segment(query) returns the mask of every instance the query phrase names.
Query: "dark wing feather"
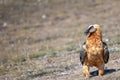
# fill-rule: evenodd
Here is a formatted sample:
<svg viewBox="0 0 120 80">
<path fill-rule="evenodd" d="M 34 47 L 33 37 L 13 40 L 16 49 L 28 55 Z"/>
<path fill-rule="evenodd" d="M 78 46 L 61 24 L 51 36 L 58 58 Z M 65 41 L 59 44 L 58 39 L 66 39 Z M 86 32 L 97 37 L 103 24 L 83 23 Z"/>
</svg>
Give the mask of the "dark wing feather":
<svg viewBox="0 0 120 80">
<path fill-rule="evenodd" d="M 84 42 L 82 45 L 82 47 L 80 51 L 80 61 L 83 66 L 83 62 L 84 63 L 87 53 L 83 47 L 83 45 L 87 44 Z"/>
<path fill-rule="evenodd" d="M 106 63 L 108 63 L 109 57 L 109 52 L 107 44 L 104 42 L 103 41 L 103 46 L 106 47 L 104 50 L 103 56 L 105 64 Z"/>
</svg>

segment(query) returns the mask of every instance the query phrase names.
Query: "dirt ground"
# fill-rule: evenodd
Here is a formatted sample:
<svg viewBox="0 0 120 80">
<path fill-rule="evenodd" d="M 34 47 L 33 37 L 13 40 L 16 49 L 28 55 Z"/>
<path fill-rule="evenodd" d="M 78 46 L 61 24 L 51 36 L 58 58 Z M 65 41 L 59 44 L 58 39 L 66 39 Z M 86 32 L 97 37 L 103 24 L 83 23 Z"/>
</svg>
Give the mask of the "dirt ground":
<svg viewBox="0 0 120 80">
<path fill-rule="evenodd" d="M 120 28 L 120 0 L 0 0 L 0 80 L 120 80 L 120 48 L 119 50 L 120 44 L 120 32 L 119 34 Z M 97 69 L 93 67 L 90 69 L 91 77 L 88 79 L 84 79 L 82 72 L 82 65 L 80 64 L 79 57 L 80 46 L 82 42 L 84 42 L 86 36 L 84 34 L 85 29 L 90 25 L 95 23 L 100 24 L 102 27 L 103 36 L 103 40 L 107 42 L 109 48 L 110 54 L 110 58 L 108 64 L 105 65 L 105 74 L 101 77 L 97 76 Z"/>
</svg>

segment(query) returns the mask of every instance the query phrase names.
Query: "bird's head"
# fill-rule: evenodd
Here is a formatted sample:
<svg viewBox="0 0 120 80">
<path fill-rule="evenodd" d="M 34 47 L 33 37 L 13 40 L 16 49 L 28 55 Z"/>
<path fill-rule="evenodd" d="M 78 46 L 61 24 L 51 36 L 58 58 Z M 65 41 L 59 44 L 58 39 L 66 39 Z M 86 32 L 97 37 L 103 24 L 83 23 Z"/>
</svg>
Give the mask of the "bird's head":
<svg viewBox="0 0 120 80">
<path fill-rule="evenodd" d="M 96 24 L 92 25 L 90 25 L 86 30 L 84 33 L 88 36 L 92 33 L 96 33 L 101 34 L 101 30 L 100 25 Z"/>
</svg>

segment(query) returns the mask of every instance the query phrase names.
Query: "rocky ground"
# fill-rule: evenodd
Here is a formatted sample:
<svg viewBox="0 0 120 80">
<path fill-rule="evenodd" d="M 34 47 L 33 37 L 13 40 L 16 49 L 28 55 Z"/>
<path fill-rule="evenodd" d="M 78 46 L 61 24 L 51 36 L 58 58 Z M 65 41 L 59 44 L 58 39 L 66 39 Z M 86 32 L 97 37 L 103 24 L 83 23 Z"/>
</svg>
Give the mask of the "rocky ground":
<svg viewBox="0 0 120 80">
<path fill-rule="evenodd" d="M 110 52 L 110 58 L 108 63 L 105 67 L 105 73 L 102 77 L 98 77 L 96 68 L 92 67 L 90 71 L 92 76 L 88 80 L 120 80 L 120 48 L 119 50 L 120 44 L 120 22 L 120 11 L 119 6 L 120 8 L 120 0 L 0 0 L 0 56 L 0 80 L 67 80 L 84 80 L 82 72 L 82 65 L 80 64 L 79 57 L 80 45 L 85 39 L 84 30 L 90 25 L 96 23 L 102 25 L 103 36 L 103 40 L 107 42 Z"/>
</svg>

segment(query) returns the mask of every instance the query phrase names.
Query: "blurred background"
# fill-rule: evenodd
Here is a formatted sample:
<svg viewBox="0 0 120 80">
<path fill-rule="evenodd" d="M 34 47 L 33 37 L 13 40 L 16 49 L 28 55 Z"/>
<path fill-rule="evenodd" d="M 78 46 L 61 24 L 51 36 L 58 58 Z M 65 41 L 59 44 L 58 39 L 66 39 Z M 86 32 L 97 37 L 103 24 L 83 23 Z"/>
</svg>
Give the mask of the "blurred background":
<svg viewBox="0 0 120 80">
<path fill-rule="evenodd" d="M 107 66 L 111 67 L 111 68 L 115 69 L 119 68 L 120 59 L 120 53 L 119 55 L 120 49 L 119 50 L 120 44 L 120 8 L 120 1 L 118 0 L 0 0 L 0 80 L 67 80 L 80 80 L 84 79 L 82 73 L 82 66 L 79 61 L 79 55 L 80 47 L 81 43 L 85 41 L 85 37 L 84 32 L 85 30 L 89 25 L 97 23 L 97 24 L 101 25 L 103 34 L 103 40 L 108 44 L 110 52 L 110 61 Z M 118 72 L 112 73 L 104 76 L 102 80 L 106 80 L 109 76 L 113 79 L 115 79 L 120 78 L 120 77 L 118 73 L 120 74 L 119 70 Z M 97 80 L 96 76 L 94 79 Z M 116 76 L 113 74 L 117 74 Z"/>
</svg>

